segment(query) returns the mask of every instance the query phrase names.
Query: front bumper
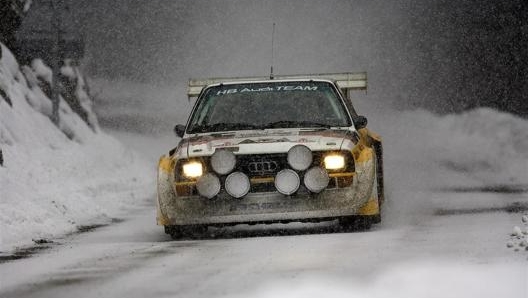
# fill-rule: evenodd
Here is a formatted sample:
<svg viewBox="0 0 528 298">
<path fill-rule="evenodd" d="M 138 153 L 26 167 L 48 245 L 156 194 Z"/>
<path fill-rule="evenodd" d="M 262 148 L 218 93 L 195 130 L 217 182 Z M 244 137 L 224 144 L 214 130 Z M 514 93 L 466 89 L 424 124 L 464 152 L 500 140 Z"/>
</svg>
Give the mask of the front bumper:
<svg viewBox="0 0 528 298">
<path fill-rule="evenodd" d="M 318 194 L 306 193 L 301 193 L 291 196 L 286 196 L 277 192 L 255 193 L 250 193 L 241 199 L 227 198 L 218 198 L 211 200 L 198 196 L 179 197 L 175 195 L 172 186 L 174 179 L 171 171 L 166 171 L 167 167 L 160 166 L 158 174 L 158 224 L 163 225 L 228 224 L 262 222 L 275 222 L 313 220 L 353 215 L 358 214 L 362 207 L 366 205 L 371 196 L 374 183 L 375 171 L 372 158 L 363 162 L 356 164 L 356 171 L 352 185 L 344 188 L 327 189 Z"/>
</svg>

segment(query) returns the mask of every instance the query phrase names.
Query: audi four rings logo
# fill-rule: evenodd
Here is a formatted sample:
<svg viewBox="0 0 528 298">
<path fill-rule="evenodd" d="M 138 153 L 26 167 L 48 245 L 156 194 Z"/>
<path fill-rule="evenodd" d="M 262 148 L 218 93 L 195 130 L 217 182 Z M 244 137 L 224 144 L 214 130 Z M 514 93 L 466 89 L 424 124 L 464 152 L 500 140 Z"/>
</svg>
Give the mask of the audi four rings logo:
<svg viewBox="0 0 528 298">
<path fill-rule="evenodd" d="M 278 164 L 274 161 L 259 161 L 255 162 L 251 162 L 248 164 L 248 168 L 250 172 L 273 172 L 277 170 L 278 168 Z"/>
</svg>

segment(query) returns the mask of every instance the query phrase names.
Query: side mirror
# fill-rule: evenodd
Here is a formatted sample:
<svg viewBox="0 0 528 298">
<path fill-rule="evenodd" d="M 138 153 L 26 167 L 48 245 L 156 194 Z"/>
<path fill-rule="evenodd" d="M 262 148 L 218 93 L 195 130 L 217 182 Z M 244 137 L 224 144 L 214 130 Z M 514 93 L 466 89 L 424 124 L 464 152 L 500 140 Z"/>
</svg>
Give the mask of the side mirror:
<svg viewBox="0 0 528 298">
<path fill-rule="evenodd" d="M 358 117 L 354 119 L 354 124 L 356 129 L 361 129 L 366 127 L 368 122 L 366 117 L 364 116 L 358 116 Z"/>
<path fill-rule="evenodd" d="M 179 124 L 174 127 L 174 131 L 177 136 L 181 138 L 184 136 L 185 132 L 185 126 L 180 124 Z"/>
</svg>

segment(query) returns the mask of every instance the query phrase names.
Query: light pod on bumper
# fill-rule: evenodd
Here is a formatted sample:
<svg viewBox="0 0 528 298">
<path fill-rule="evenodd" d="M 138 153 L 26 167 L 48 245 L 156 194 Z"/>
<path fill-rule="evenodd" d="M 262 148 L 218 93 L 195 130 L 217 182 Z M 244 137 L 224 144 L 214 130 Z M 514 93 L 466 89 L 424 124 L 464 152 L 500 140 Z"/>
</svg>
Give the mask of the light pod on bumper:
<svg viewBox="0 0 528 298">
<path fill-rule="evenodd" d="M 313 159 L 311 150 L 307 147 L 303 145 L 294 145 L 288 152 L 287 159 L 289 164 L 294 170 L 301 171 L 306 170 L 312 163 L 312 159 Z"/>
<path fill-rule="evenodd" d="M 244 196 L 249 192 L 250 188 L 250 182 L 248 176 L 241 172 L 234 172 L 227 176 L 225 183 L 225 188 L 228 194 L 236 198 L 240 198 Z"/>
<path fill-rule="evenodd" d="M 215 175 L 210 173 L 208 173 L 199 178 L 196 184 L 196 187 L 200 195 L 209 199 L 213 198 L 214 197 L 220 192 L 221 186 L 219 178 Z"/>
<path fill-rule="evenodd" d="M 318 167 L 313 167 L 306 172 L 304 176 L 304 184 L 309 191 L 316 193 L 318 193 L 325 189 L 328 185 L 330 180 L 329 176 L 325 169 Z"/>
<path fill-rule="evenodd" d="M 300 179 L 298 174 L 294 171 L 290 169 L 285 169 L 276 174 L 274 183 L 277 190 L 281 193 L 285 195 L 290 195 L 294 193 L 299 189 L 300 183 Z"/>
<path fill-rule="evenodd" d="M 236 164 L 236 158 L 234 154 L 230 151 L 226 150 L 216 150 L 211 158 L 211 165 L 214 171 L 220 175 L 224 175 L 229 173 L 235 168 Z"/>
</svg>

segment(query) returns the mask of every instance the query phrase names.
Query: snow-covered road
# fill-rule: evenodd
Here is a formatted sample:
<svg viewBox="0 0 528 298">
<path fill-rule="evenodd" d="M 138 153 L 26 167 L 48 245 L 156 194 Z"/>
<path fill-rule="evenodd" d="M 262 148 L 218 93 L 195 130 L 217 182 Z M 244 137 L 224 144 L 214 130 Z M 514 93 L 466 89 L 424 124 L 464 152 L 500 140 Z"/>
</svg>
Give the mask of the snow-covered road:
<svg viewBox="0 0 528 298">
<path fill-rule="evenodd" d="M 297 225 L 284 231 L 285 225 L 238 227 L 234 229 L 209 230 L 217 235 L 197 240 L 173 241 L 154 225 L 153 208 L 145 206 L 123 222 L 61 239 L 49 248 L 29 258 L 0 264 L 0 297 L 279 297 L 415 297 L 527 297 L 528 260 L 526 254 L 516 253 L 506 247 L 509 230 L 519 222 L 519 213 L 499 212 L 460 212 L 456 214 L 436 215 L 429 212 L 412 215 L 406 223 L 387 221 L 367 232 L 337 233 L 331 224 L 322 227 Z M 447 194 L 462 199 L 476 194 Z M 505 195 L 496 195 L 505 200 L 511 200 Z M 329 233 L 319 233 L 318 228 L 322 228 Z"/>
</svg>

